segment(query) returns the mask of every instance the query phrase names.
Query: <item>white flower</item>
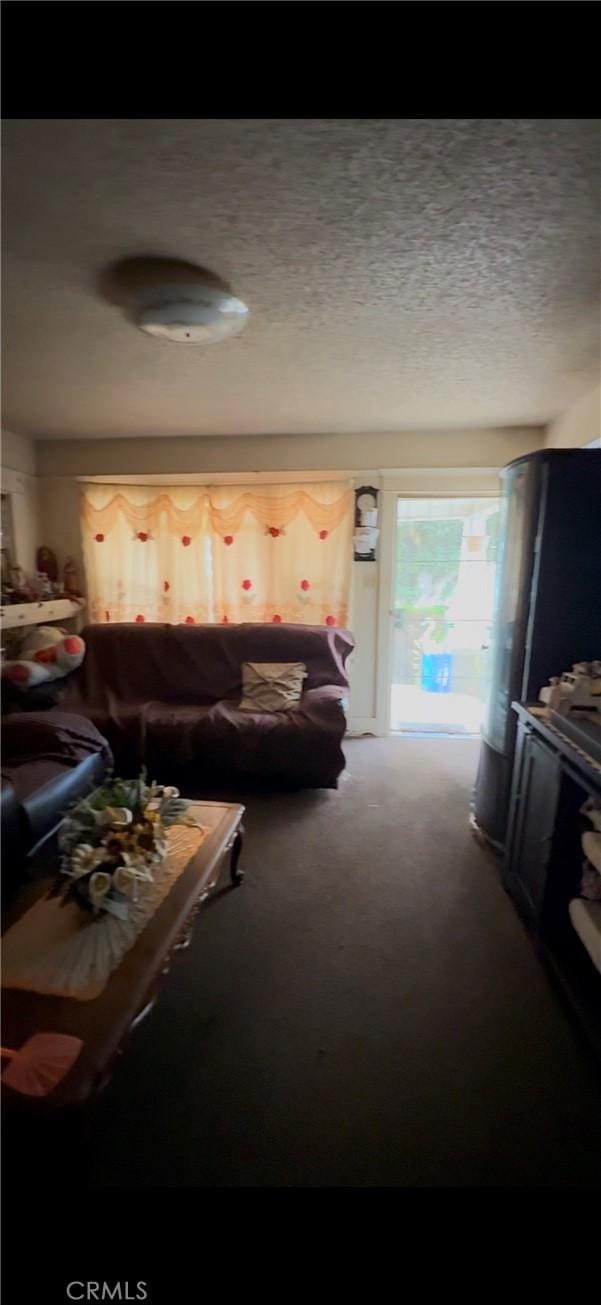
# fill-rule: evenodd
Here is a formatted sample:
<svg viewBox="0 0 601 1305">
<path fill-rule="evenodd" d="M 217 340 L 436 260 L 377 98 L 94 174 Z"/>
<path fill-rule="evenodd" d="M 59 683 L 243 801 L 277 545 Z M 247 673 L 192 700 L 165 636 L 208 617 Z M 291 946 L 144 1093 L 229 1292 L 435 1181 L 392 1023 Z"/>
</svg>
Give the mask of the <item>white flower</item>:
<svg viewBox="0 0 601 1305">
<path fill-rule="evenodd" d="M 124 867 L 129 871 L 134 879 L 146 881 L 152 881 L 153 877 L 149 867 L 146 852 L 139 851 L 137 852 L 122 852 L 122 859 L 124 863 Z"/>
<path fill-rule="evenodd" d="M 175 798 L 179 797 L 180 793 L 179 789 L 174 786 L 159 785 L 154 781 L 148 792 L 148 800 L 147 805 L 152 804 L 153 806 L 158 798 L 158 804 L 166 798 Z"/>
<path fill-rule="evenodd" d="M 125 866 L 135 871 L 137 869 L 140 859 L 140 855 L 138 851 L 122 850 L 121 855 L 122 860 Z"/>
<path fill-rule="evenodd" d="M 71 856 L 70 863 L 70 873 L 72 877 L 77 878 L 87 874 L 97 866 L 104 859 L 104 853 L 103 849 L 95 848 L 88 844 L 83 843 L 76 846 Z"/>
<path fill-rule="evenodd" d="M 134 876 L 143 877 L 145 866 L 144 855 L 138 850 L 134 851 L 122 851 L 121 856 L 125 868 L 131 871 Z"/>
<path fill-rule="evenodd" d="M 133 815 L 131 809 L 124 807 L 112 807 L 108 806 L 98 813 L 98 820 L 100 824 L 111 826 L 114 829 L 120 829 L 125 828 L 132 823 Z"/>
<path fill-rule="evenodd" d="M 159 863 L 164 859 L 167 848 L 167 841 L 164 836 L 156 835 L 154 842 L 154 846 L 152 850 L 148 855 L 148 859 L 154 864 Z"/>
<path fill-rule="evenodd" d="M 102 871 L 96 871 L 91 877 L 89 884 L 89 895 L 94 904 L 99 904 L 109 891 L 112 884 L 112 878 L 110 874 Z"/>
<path fill-rule="evenodd" d="M 136 881 L 138 877 L 137 873 L 130 867 L 125 865 L 117 868 L 113 876 L 113 883 L 116 889 L 126 895 L 131 895 L 135 896 Z"/>
</svg>

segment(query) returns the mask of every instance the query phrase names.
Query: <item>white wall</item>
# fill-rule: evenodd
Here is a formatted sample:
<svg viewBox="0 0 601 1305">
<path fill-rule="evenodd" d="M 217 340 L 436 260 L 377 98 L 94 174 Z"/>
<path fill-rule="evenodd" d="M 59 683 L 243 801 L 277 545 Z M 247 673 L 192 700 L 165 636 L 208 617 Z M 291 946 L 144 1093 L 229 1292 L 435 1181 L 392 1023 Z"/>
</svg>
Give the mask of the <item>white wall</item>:
<svg viewBox="0 0 601 1305">
<path fill-rule="evenodd" d="M 56 551 L 61 567 L 67 554 L 74 556 L 83 575 L 79 528 L 78 477 L 141 478 L 214 480 L 239 474 L 241 481 L 250 477 L 297 476 L 310 480 L 312 474 L 345 473 L 357 484 L 372 484 L 390 493 L 482 493 L 495 488 L 498 469 L 512 459 L 543 446 L 543 429 L 534 428 L 350 435 L 202 438 L 190 439 L 39 441 L 37 445 L 37 467 L 42 483 L 41 508 L 44 542 Z M 389 569 L 387 563 L 353 563 L 350 624 L 357 641 L 351 664 L 351 728 L 354 732 L 386 730 L 385 706 L 377 694 L 377 668 L 385 654 L 386 634 L 381 615 L 388 601 Z M 390 532 L 380 538 L 383 551 L 393 550 Z"/>
<path fill-rule="evenodd" d="M 556 448 L 582 447 L 597 442 L 601 449 L 601 385 L 597 385 L 586 393 L 553 421 L 545 430 L 545 447 Z"/>
<path fill-rule="evenodd" d="M 36 466 L 34 445 L 31 439 L 3 429 L 1 449 L 1 476 L 2 492 L 11 495 L 11 503 L 16 563 L 28 574 L 35 569 L 36 551 L 41 542 L 38 481 L 35 475 Z"/>
<path fill-rule="evenodd" d="M 36 475 L 36 459 L 34 441 L 28 437 L 3 429 L 1 435 L 1 460 L 2 468 L 6 467 L 18 472 L 26 473 L 32 476 Z"/>
</svg>

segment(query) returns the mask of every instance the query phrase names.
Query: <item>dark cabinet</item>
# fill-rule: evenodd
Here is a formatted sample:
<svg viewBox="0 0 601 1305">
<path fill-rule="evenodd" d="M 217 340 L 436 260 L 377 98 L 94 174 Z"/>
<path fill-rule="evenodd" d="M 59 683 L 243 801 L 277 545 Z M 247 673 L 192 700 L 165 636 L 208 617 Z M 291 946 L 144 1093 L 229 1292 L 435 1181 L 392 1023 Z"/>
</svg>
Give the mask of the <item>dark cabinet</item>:
<svg viewBox="0 0 601 1305">
<path fill-rule="evenodd" d="M 511 701 L 536 702 L 541 686 L 576 662 L 597 659 L 601 645 L 601 514 L 601 451 L 589 449 L 542 450 L 512 462 L 501 471 L 501 517 L 491 658 L 491 686 L 485 718 L 473 807 L 477 828 L 500 849 L 507 845 L 510 784 L 513 769 L 516 723 Z"/>
<path fill-rule="evenodd" d="M 601 761 L 587 751 L 581 723 L 575 713 L 568 720 L 515 702 L 511 705 L 517 719 L 517 735 L 503 873 L 503 881 L 521 916 L 534 935 L 537 951 L 577 1014 L 582 1030 L 601 1059 L 601 976 L 571 922 L 569 903 L 580 895 L 583 859 L 582 840 L 583 824 L 582 807 L 586 799 L 601 800 Z M 569 738 L 566 727 L 579 739 Z"/>
<path fill-rule="evenodd" d="M 504 868 L 504 877 L 506 885 L 521 907 L 529 923 L 538 931 L 544 915 L 547 893 L 549 865 L 551 856 L 561 778 L 561 767 L 559 755 L 525 724 L 520 722 L 510 804 L 510 818 Z"/>
</svg>

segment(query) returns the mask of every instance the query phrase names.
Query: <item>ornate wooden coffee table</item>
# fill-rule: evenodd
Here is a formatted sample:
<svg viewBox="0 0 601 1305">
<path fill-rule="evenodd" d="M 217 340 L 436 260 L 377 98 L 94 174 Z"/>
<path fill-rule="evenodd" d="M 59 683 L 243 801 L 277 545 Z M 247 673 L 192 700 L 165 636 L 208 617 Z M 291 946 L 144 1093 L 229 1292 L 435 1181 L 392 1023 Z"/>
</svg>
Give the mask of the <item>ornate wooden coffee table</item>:
<svg viewBox="0 0 601 1305">
<path fill-rule="evenodd" d="M 197 914 L 204 900 L 216 885 L 228 852 L 231 884 L 239 884 L 244 876 L 238 867 L 243 831 L 244 806 L 211 802 L 193 802 L 190 813 L 209 831 L 179 878 L 108 981 L 101 995 L 89 1001 L 43 995 L 34 992 L 5 988 L 2 994 L 2 1044 L 19 1049 L 35 1032 L 67 1033 L 82 1040 L 83 1048 L 69 1072 L 48 1096 L 38 1099 L 21 1096 L 3 1085 L 3 1104 L 45 1112 L 81 1106 L 106 1082 L 114 1061 L 131 1029 L 136 1025 L 154 1002 L 162 977 L 168 972 L 174 953 L 189 943 Z M 8 929 L 55 880 L 42 878 L 21 897 L 5 923 Z"/>
</svg>

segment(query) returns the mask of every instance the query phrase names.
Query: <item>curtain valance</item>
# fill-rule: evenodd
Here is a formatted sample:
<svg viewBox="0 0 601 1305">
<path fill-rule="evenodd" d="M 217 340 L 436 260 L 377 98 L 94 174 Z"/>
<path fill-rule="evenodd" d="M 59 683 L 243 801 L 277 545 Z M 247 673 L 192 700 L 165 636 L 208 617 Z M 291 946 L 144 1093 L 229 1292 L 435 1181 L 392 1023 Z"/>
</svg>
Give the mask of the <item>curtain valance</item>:
<svg viewBox="0 0 601 1305">
<path fill-rule="evenodd" d="M 179 486 L 158 491 L 152 487 L 126 487 L 87 485 L 83 492 L 82 518 L 93 532 L 112 530 L 121 515 L 134 529 L 142 527 L 156 529 L 162 519 L 174 535 L 185 531 L 196 533 L 207 527 L 219 533 L 234 532 L 240 528 L 247 512 L 265 528 L 285 529 L 302 511 L 315 530 L 335 531 L 349 512 L 350 490 L 336 483 L 320 483 L 309 490 L 300 487 L 262 486 L 260 491 L 225 486 L 209 489 L 194 487 L 192 500 L 188 502 L 193 489 Z"/>
</svg>

